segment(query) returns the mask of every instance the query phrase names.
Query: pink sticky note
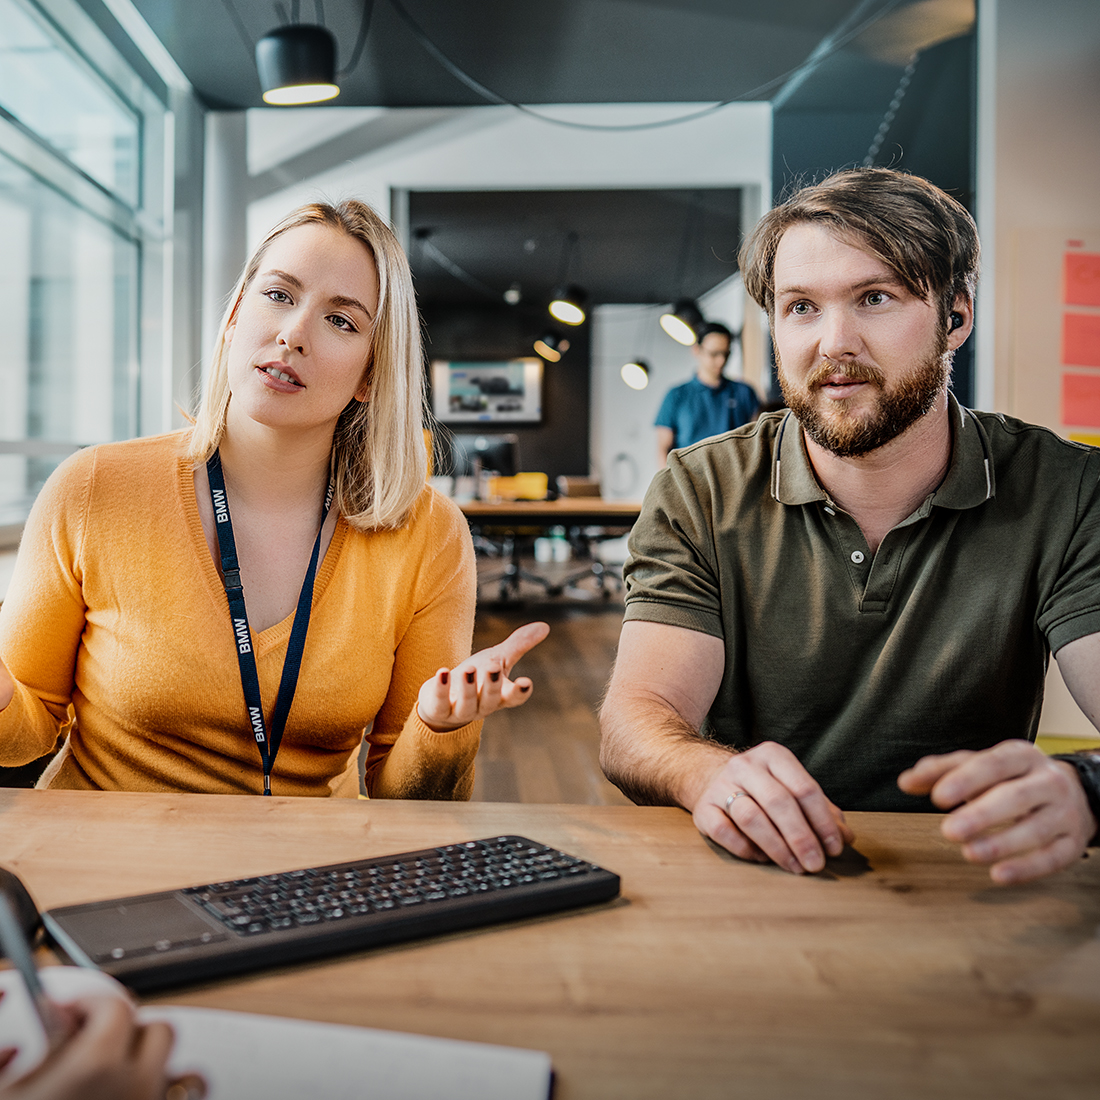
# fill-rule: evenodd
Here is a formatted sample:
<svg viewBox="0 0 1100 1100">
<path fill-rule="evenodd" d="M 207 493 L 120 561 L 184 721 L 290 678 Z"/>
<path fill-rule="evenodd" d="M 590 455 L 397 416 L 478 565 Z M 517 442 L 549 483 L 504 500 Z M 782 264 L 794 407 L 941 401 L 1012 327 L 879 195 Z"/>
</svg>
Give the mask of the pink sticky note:
<svg viewBox="0 0 1100 1100">
<path fill-rule="evenodd" d="M 1064 365 L 1081 366 L 1100 366 L 1100 314 L 1086 314 L 1066 312 L 1063 316 L 1063 346 L 1062 361 Z"/>
<path fill-rule="evenodd" d="M 1100 253 L 1078 252 L 1066 252 L 1064 256 L 1064 266 L 1065 304 L 1073 305 L 1100 306 Z"/>
<path fill-rule="evenodd" d="M 1084 427 L 1100 427 L 1100 374 L 1083 374 L 1063 372 L 1062 379 L 1062 424 Z"/>
</svg>

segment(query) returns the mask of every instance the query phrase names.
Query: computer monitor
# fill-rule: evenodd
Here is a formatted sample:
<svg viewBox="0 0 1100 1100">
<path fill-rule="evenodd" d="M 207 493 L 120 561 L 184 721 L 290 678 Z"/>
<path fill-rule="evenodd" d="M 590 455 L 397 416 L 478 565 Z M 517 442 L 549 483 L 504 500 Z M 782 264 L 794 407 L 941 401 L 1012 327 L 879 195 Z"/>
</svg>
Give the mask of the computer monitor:
<svg viewBox="0 0 1100 1100">
<path fill-rule="evenodd" d="M 503 476 L 513 477 L 519 472 L 518 437 L 514 434 L 463 434 L 452 435 L 452 463 L 454 476 L 477 476 L 483 472 L 491 472 Z"/>
</svg>

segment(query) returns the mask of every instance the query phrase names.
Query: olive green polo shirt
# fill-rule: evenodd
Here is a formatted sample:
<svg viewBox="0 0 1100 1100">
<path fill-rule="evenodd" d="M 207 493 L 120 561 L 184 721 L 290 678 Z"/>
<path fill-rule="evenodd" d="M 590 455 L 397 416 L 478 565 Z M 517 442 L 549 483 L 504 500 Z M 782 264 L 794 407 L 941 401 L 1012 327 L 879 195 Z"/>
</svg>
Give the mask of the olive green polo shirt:
<svg viewBox="0 0 1100 1100">
<path fill-rule="evenodd" d="M 1100 631 L 1100 452 L 1006 416 L 964 410 L 951 397 L 952 457 L 946 478 L 911 515 L 892 529 L 872 555 L 855 520 L 831 500 L 814 477 L 798 422 L 790 412 L 770 413 L 748 426 L 675 452 L 651 485 L 630 541 L 625 618 L 680 626 L 724 639 L 725 672 L 702 733 L 738 749 L 772 739 L 790 747 L 841 808 L 859 810 L 928 809 L 930 802 L 900 793 L 896 776 L 924 754 L 986 747 L 1008 738 L 1035 738 L 1049 654 L 1074 639 Z"/>
</svg>

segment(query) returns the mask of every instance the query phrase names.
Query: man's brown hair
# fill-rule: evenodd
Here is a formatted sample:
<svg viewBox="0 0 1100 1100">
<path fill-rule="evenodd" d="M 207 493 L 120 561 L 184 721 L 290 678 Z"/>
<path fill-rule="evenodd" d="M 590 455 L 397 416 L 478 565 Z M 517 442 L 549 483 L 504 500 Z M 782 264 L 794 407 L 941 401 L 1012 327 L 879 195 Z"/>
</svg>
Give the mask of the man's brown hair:
<svg viewBox="0 0 1100 1100">
<path fill-rule="evenodd" d="M 847 243 L 871 253 L 884 262 L 912 294 L 937 302 L 944 327 L 958 294 L 972 301 L 979 270 L 979 242 L 973 218 L 959 202 L 922 177 L 886 168 L 856 168 L 835 173 L 821 182 L 804 187 L 764 215 L 740 250 L 739 263 L 747 292 L 774 319 L 774 262 L 781 237 L 791 226 L 802 223 L 822 224 Z"/>
</svg>

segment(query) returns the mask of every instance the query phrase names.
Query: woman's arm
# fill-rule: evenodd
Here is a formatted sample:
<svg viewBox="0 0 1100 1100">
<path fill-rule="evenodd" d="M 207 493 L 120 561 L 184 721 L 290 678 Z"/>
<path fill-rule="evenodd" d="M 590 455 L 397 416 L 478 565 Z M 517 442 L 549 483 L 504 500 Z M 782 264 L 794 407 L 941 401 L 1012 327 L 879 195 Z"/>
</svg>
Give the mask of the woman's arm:
<svg viewBox="0 0 1100 1100">
<path fill-rule="evenodd" d="M 0 766 L 19 766 L 49 753 L 70 724 L 69 706 L 72 696 L 77 653 L 86 623 L 78 559 L 95 456 L 84 452 L 67 461 L 50 477 L 36 500 L 26 524 L 8 593 L 0 610 Z"/>
<path fill-rule="evenodd" d="M 476 598 L 476 575 L 472 543 L 466 522 L 456 507 L 433 493 L 425 516 L 420 514 L 414 522 L 425 524 L 427 537 L 422 541 L 415 590 L 407 596 L 415 608 L 395 650 L 388 694 L 367 735 L 368 747 L 365 782 L 370 797 L 440 799 L 468 798 L 473 784 L 473 763 L 479 743 L 480 721 L 471 722 L 452 732 L 435 732 L 421 720 L 415 709 L 421 686 L 442 668 L 454 668 L 470 654 Z"/>
<path fill-rule="evenodd" d="M 482 719 L 497 709 L 522 705 L 531 694 L 532 684 L 525 678 L 513 681 L 510 673 L 522 655 L 545 637 L 549 629 L 545 624 L 528 624 L 500 644 L 469 657 L 476 597 L 476 575 L 472 544 L 464 518 L 452 504 L 433 494 L 430 516 L 420 520 L 431 524 L 431 538 L 426 542 L 415 597 L 418 606 L 396 649 L 389 693 L 367 737 L 370 746 L 365 779 L 371 797 L 452 799 L 469 797 Z"/>
</svg>

